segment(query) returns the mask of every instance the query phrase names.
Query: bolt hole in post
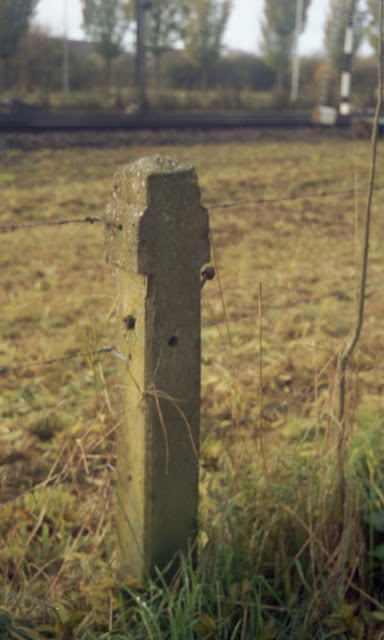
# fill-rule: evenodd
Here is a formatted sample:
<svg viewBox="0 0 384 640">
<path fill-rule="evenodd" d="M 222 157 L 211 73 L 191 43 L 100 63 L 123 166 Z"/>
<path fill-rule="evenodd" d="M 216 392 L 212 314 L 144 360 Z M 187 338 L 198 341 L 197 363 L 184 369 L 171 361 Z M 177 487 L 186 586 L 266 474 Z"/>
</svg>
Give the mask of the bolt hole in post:
<svg viewBox="0 0 384 640">
<path fill-rule="evenodd" d="M 133 315 L 129 315 L 123 319 L 124 324 L 127 330 L 132 330 L 135 328 L 136 320 Z"/>
<path fill-rule="evenodd" d="M 173 336 L 169 339 L 168 344 L 170 347 L 174 347 L 177 346 L 178 342 L 178 340 L 177 336 Z"/>
</svg>

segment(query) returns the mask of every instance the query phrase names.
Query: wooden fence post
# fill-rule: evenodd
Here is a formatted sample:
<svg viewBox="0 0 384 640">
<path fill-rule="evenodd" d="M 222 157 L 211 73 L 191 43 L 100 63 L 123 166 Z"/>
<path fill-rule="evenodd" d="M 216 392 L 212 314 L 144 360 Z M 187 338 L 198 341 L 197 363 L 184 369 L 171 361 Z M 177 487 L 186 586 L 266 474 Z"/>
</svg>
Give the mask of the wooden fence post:
<svg viewBox="0 0 384 640">
<path fill-rule="evenodd" d="M 106 258 L 114 267 L 119 297 L 117 348 L 124 360 L 119 359 L 121 380 L 121 412 L 117 448 L 118 498 L 119 502 L 118 531 L 121 549 L 122 578 L 129 577 L 141 582 L 158 567 L 163 570 L 178 550 L 187 551 L 197 532 L 199 429 L 200 413 L 200 269 L 209 259 L 208 214 L 200 203 L 200 193 L 196 173 L 193 168 L 161 156 L 153 156 L 122 167 L 117 171 L 112 202 L 107 206 L 107 216 L 114 223 L 122 226 L 122 231 L 110 226 L 106 226 Z"/>
</svg>

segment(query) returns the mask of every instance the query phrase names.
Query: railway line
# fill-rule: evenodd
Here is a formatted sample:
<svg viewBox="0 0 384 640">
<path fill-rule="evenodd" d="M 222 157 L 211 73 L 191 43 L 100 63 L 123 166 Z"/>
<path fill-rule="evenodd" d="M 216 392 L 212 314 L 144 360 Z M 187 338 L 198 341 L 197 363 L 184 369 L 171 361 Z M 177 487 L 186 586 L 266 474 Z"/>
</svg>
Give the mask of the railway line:
<svg viewBox="0 0 384 640">
<path fill-rule="evenodd" d="M 124 114 L 57 112 L 20 106 L 5 113 L 0 113 L 0 132 L 24 132 L 73 131 L 152 130 L 173 129 L 177 130 L 192 129 L 203 129 L 207 130 L 220 129 L 259 128 L 281 128 L 312 127 L 314 123 L 311 114 L 303 112 L 282 114 L 282 113 L 170 113 L 151 112 L 140 114 Z M 343 118 L 337 126 L 343 126 L 347 125 L 347 119 Z"/>
<path fill-rule="evenodd" d="M 254 113 L 244 112 L 191 113 L 181 112 L 164 113 L 153 111 L 132 114 L 116 113 L 102 113 L 58 112 L 31 106 L 16 101 L 8 105 L 0 105 L 0 136 L 28 134 L 53 134 L 57 133 L 86 135 L 98 132 L 99 134 L 116 132 L 125 134 L 173 131 L 177 134 L 183 132 L 210 132 L 211 136 L 216 131 L 275 131 L 275 134 L 303 129 L 308 131 L 320 130 L 344 130 L 353 129 L 355 134 L 366 137 L 370 134 L 374 114 L 369 112 L 347 115 L 339 115 L 335 109 L 327 108 L 321 112 L 321 107 L 311 112 L 287 112 Z M 384 129 L 384 118 L 381 118 L 379 126 L 381 134 Z M 328 113 L 332 113 L 332 118 L 328 119 Z"/>
</svg>

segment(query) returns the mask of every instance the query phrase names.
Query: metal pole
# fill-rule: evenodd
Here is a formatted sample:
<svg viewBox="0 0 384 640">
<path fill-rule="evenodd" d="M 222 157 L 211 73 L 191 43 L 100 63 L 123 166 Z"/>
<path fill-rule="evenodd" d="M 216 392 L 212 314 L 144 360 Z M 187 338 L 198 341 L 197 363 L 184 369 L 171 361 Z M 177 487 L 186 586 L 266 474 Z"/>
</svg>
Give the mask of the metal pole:
<svg viewBox="0 0 384 640">
<path fill-rule="evenodd" d="M 296 102 L 298 98 L 299 78 L 300 65 L 299 44 L 299 37 L 302 30 L 303 24 L 303 11 L 304 7 L 303 0 L 296 0 L 296 21 L 295 25 L 294 48 L 294 53 L 292 63 L 291 97 L 291 102 Z"/>
<path fill-rule="evenodd" d="M 353 52 L 354 33 L 353 28 L 355 8 L 356 0 L 351 0 L 348 16 L 348 20 L 346 28 L 344 46 L 344 54 L 343 69 L 341 77 L 340 102 L 339 110 L 341 115 L 350 115 L 350 100 L 351 78 L 351 71 L 350 71 L 352 62 Z"/>
</svg>

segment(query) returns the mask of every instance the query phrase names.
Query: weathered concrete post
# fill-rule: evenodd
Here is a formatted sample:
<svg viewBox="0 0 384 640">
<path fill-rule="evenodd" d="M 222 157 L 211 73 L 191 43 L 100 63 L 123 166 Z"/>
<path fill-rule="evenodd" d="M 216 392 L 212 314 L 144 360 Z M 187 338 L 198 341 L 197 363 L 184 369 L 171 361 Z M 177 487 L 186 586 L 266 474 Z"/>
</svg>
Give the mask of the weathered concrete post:
<svg viewBox="0 0 384 640">
<path fill-rule="evenodd" d="M 106 229 L 106 260 L 114 265 L 119 295 L 117 350 L 125 359 L 120 361 L 122 386 L 121 413 L 117 450 L 119 514 L 118 529 L 122 553 L 122 575 L 141 581 L 157 566 L 163 570 L 178 550 L 187 551 L 189 542 L 193 542 L 197 529 L 199 424 L 200 414 L 200 269 L 209 259 L 208 214 L 200 203 L 200 193 L 195 169 L 164 157 L 157 156 L 143 159 L 119 169 L 116 175 L 113 199 L 106 209 L 109 219 L 122 227 L 122 232 L 112 226 Z"/>
</svg>

